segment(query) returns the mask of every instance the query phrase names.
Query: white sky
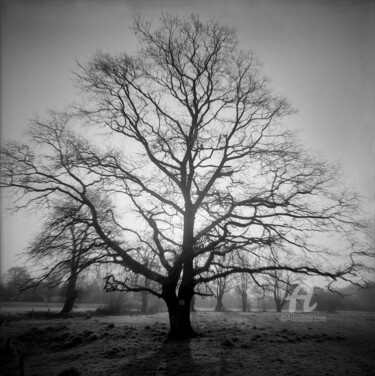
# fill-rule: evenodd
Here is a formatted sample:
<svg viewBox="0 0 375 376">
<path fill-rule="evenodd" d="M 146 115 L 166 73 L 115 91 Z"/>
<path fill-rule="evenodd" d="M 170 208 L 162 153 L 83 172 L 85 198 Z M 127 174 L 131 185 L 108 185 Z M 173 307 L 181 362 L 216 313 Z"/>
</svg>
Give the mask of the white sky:
<svg viewBox="0 0 375 376">
<path fill-rule="evenodd" d="M 77 98 L 70 70 L 74 68 L 74 60 L 86 61 L 98 49 L 110 52 L 135 50 L 137 46 L 130 29 L 134 10 L 156 22 L 163 11 L 181 15 L 192 13 L 219 18 L 228 25 L 237 27 L 241 45 L 245 49 L 253 49 L 264 64 L 264 72 L 272 78 L 272 87 L 286 95 L 300 112 L 286 121 L 292 128 L 302 129 L 302 137 L 307 147 L 319 151 L 330 161 L 342 163 L 347 183 L 357 188 L 366 198 L 366 207 L 374 214 L 375 185 L 375 1 L 328 0 L 218 1 L 209 0 L 191 1 L 103 1 L 50 1 L 9 1 L 0 1 L 1 23 L 1 105 L 1 138 L 20 138 L 30 119 L 37 113 L 42 114 L 49 108 L 61 109 Z M 1 272 L 17 264 L 17 254 L 23 251 L 37 223 L 32 214 L 6 215 L 6 203 L 3 199 L 1 230 Z"/>
</svg>

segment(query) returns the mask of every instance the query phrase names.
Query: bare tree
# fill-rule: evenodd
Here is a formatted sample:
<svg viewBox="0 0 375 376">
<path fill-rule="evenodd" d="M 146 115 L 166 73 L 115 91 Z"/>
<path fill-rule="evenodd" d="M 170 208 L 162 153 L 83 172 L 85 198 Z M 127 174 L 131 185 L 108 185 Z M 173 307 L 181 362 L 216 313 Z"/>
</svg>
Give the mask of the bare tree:
<svg viewBox="0 0 375 376">
<path fill-rule="evenodd" d="M 149 294 L 148 290 L 152 287 L 152 281 L 145 277 L 143 277 L 144 281 L 144 288 L 142 292 L 141 290 L 141 308 L 140 312 L 145 314 L 148 310 L 148 298 Z M 147 267 L 154 268 L 157 266 L 156 265 L 152 265 L 153 262 L 155 264 L 155 254 L 152 252 L 145 250 L 144 251 L 144 258 L 145 266 Z"/>
<path fill-rule="evenodd" d="M 241 308 L 243 312 L 247 312 L 250 308 L 248 305 L 248 293 L 250 286 L 250 278 L 249 274 L 245 273 L 241 273 L 236 276 L 236 277 L 234 281 L 234 288 L 240 297 L 241 301 Z"/>
<path fill-rule="evenodd" d="M 277 312 L 281 312 L 283 308 L 287 301 L 287 298 L 293 293 L 293 289 L 299 284 L 303 281 L 302 277 L 289 271 L 277 270 L 273 270 L 273 271 L 266 273 L 262 276 L 264 283 L 264 287 L 267 292 L 272 296 L 275 302 Z"/>
<path fill-rule="evenodd" d="M 294 273 L 288 270 L 275 269 L 262 274 L 256 281 L 261 289 L 258 288 L 264 298 L 266 291 L 274 299 L 277 312 L 281 312 L 287 301 L 287 298 L 292 294 L 294 289 L 300 284 L 303 283 L 303 279 L 302 275 Z M 268 262 L 271 265 L 277 266 L 288 263 L 292 267 L 295 263 L 291 255 L 283 253 L 273 246 L 271 244 L 270 249 L 270 258 Z"/>
<path fill-rule="evenodd" d="M 2 150 L 2 186 L 14 188 L 21 201 L 14 204 L 15 208 L 36 204 L 43 205 L 68 197 L 88 209 L 96 233 L 113 256 L 113 262 L 123 267 L 125 278 L 110 277 L 107 284 L 129 291 L 146 291 L 165 300 L 169 312 L 171 337 L 187 337 L 195 335 L 190 320 L 190 302 L 198 286 L 232 274 L 246 272 L 252 275 L 277 270 L 287 270 L 308 275 L 320 275 L 332 279 L 348 279 L 364 266 L 361 257 L 368 256 L 367 250 L 351 240 L 351 236 L 363 231 L 358 214 L 358 196 L 340 188 L 337 169 L 313 156 L 309 156 L 292 134 L 281 126 L 282 117 L 293 112 L 285 98 L 273 94 L 260 71 L 260 65 L 254 54 L 239 49 L 235 30 L 211 19 L 205 23 L 196 16 L 181 19 L 167 15 L 161 18 L 160 26 L 155 29 L 139 18 L 135 19 L 134 30 L 138 36 L 141 48 L 137 55 L 118 54 L 114 56 L 99 52 L 87 64 L 80 64 L 77 74 L 78 84 L 87 101 L 72 114 L 54 114 L 47 120 L 36 119 L 28 144 L 7 143 Z M 116 232 L 108 233 L 98 219 L 98 206 L 91 196 L 93 191 L 104 191 L 128 213 L 137 213 L 133 221 L 125 220 L 124 216 L 110 214 Z M 269 244 L 277 243 L 281 252 L 292 252 L 300 262 L 294 266 L 269 264 Z M 332 238 L 336 233 L 341 240 L 339 259 L 324 246 L 315 235 L 328 234 Z M 257 254 L 259 260 L 255 266 L 248 262 L 245 267 L 232 258 L 232 264 L 223 263 L 224 256 L 235 252 L 240 253 L 243 259 Z M 154 253 L 157 263 L 145 264 L 142 253 L 145 248 Z M 149 286 L 139 283 L 135 275 L 140 275 L 152 282 Z M 78 135 L 83 123 L 86 136 Z M 214 266 L 220 266 L 221 272 L 215 272 Z M 101 138 L 105 131 L 108 138 Z"/>
<path fill-rule="evenodd" d="M 223 300 L 225 293 L 229 291 L 230 287 L 228 286 L 227 281 L 228 277 L 227 276 L 220 278 L 219 278 L 214 281 L 215 292 L 216 300 L 215 312 L 220 312 L 224 310 Z"/>
<path fill-rule="evenodd" d="M 3 283 L 4 295 L 5 300 L 13 299 L 20 300 L 30 300 L 30 294 L 25 287 L 29 284 L 32 278 L 26 267 L 18 267 L 13 267 L 3 274 L 1 283 Z"/>
<path fill-rule="evenodd" d="M 50 287 L 54 287 L 58 285 L 66 285 L 66 296 L 64 305 L 61 312 L 63 314 L 69 313 L 72 309 L 77 296 L 76 286 L 78 278 L 82 271 L 97 263 L 102 263 L 109 258 L 105 249 L 106 245 L 97 234 L 89 217 L 87 216 L 82 207 L 72 200 L 65 200 L 56 205 L 51 209 L 50 214 L 44 222 L 41 231 L 34 239 L 28 249 L 29 261 L 34 263 L 34 266 L 39 267 L 38 274 L 28 286 L 28 288 L 35 287 L 43 282 L 49 283 Z M 103 217 L 101 219 L 102 225 L 104 225 Z"/>
<path fill-rule="evenodd" d="M 207 285 L 209 293 L 207 295 L 215 296 L 216 300 L 215 311 L 220 312 L 224 310 L 223 300 L 225 293 L 229 292 L 233 288 L 232 283 L 230 276 L 225 276 L 214 280 Z M 223 271 L 219 266 L 213 265 L 214 272 L 217 274 Z M 230 265 L 229 257 L 223 257 L 223 261 L 226 265 Z"/>
<path fill-rule="evenodd" d="M 265 304 L 266 290 L 264 286 L 256 284 L 252 284 L 251 287 L 252 294 L 253 294 L 258 304 L 258 310 L 261 311 L 265 311 Z"/>
</svg>

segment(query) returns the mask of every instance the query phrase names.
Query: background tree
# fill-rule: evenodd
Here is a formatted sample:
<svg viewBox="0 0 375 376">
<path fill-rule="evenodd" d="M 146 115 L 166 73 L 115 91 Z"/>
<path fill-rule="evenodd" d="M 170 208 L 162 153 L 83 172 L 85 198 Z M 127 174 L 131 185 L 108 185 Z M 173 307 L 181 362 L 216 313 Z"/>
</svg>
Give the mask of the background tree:
<svg viewBox="0 0 375 376">
<path fill-rule="evenodd" d="M 314 290 L 312 304 L 316 303 L 318 311 L 326 311 L 331 313 L 336 312 L 336 310 L 340 308 L 340 306 L 343 302 L 343 296 L 336 292 L 325 289 L 320 288 L 315 286 Z"/>
<path fill-rule="evenodd" d="M 272 296 L 275 302 L 276 310 L 277 312 L 281 312 L 284 306 L 287 301 L 288 296 L 292 294 L 295 287 L 300 284 L 304 280 L 300 276 L 292 273 L 288 271 L 279 270 L 275 270 L 270 272 L 266 273 L 262 276 L 262 282 L 266 291 Z"/>
<path fill-rule="evenodd" d="M 258 309 L 260 311 L 265 311 L 266 309 L 265 304 L 266 290 L 264 286 L 262 285 L 256 284 L 252 284 L 251 289 L 251 291 L 257 303 Z"/>
<path fill-rule="evenodd" d="M 220 312 L 224 310 L 223 298 L 224 298 L 225 293 L 229 292 L 232 288 L 233 287 L 231 281 L 230 277 L 226 276 L 223 276 L 225 277 L 215 279 L 214 281 L 209 284 L 210 288 L 211 294 L 215 296 L 216 298 L 215 312 Z M 215 273 L 220 273 L 220 268 L 217 266 L 213 266 L 213 269 L 215 269 Z"/>
<path fill-rule="evenodd" d="M 65 302 L 61 312 L 63 314 L 69 313 L 72 309 L 77 296 L 77 292 L 76 287 L 78 278 L 82 271 L 99 262 L 104 263 L 108 256 L 105 250 L 105 244 L 98 236 L 94 228 L 90 219 L 84 212 L 82 206 L 78 206 L 77 203 L 71 200 L 65 200 L 54 206 L 51 210 L 50 214 L 45 221 L 39 234 L 35 237 L 28 250 L 29 260 L 36 265 L 44 265 L 29 287 L 34 287 L 39 285 L 43 282 L 48 284 L 50 288 L 60 285 L 66 285 Z M 104 223 L 104 217 L 100 220 Z"/>
<path fill-rule="evenodd" d="M 144 287 L 141 292 L 141 307 L 140 312 L 144 314 L 147 313 L 148 309 L 148 299 L 149 293 L 147 290 L 151 288 L 152 283 L 153 282 L 148 279 L 149 278 L 143 277 L 144 282 L 143 283 L 143 287 Z M 153 263 L 155 263 L 155 254 L 154 254 L 146 249 L 143 254 L 146 267 L 152 267 L 154 266 L 149 266 Z"/>
<path fill-rule="evenodd" d="M 243 312 L 247 312 L 250 308 L 248 303 L 248 294 L 250 286 L 250 281 L 251 277 L 246 273 L 241 273 L 235 276 L 237 277 L 234 280 L 234 288 L 238 295 L 239 295 L 241 302 L 241 308 Z"/>
<path fill-rule="evenodd" d="M 214 281 L 214 288 L 216 299 L 215 312 L 220 312 L 224 310 L 223 299 L 226 292 L 230 291 L 231 287 L 228 282 L 228 276 L 224 276 L 224 277 L 219 278 Z"/>
<path fill-rule="evenodd" d="M 26 267 L 12 267 L 3 275 L 2 279 L 4 296 L 5 300 L 31 300 L 31 292 L 27 290 L 27 285 L 31 282 L 32 278 Z"/>
<path fill-rule="evenodd" d="M 294 288 L 303 282 L 303 277 L 290 271 L 288 271 L 277 269 L 275 269 L 263 274 L 258 281 L 264 291 L 271 295 L 275 303 L 276 309 L 277 312 L 281 312 L 287 301 L 287 299 L 293 292 Z M 277 248 L 271 246 L 271 257 L 268 264 L 276 266 L 287 263 L 283 257 L 287 257 L 290 266 L 295 265 L 292 256 L 287 254 L 280 254 Z"/>
<path fill-rule="evenodd" d="M 124 269 L 123 277 L 108 279 L 108 284 L 130 291 L 146 290 L 165 301 L 169 312 L 171 337 L 183 337 L 195 335 L 190 320 L 190 302 L 198 286 L 232 274 L 246 272 L 252 275 L 282 269 L 309 275 L 320 275 L 332 279 L 350 279 L 359 270 L 365 278 L 363 261 L 369 254 L 359 241 L 352 240 L 363 228 L 358 217 L 358 196 L 341 188 L 336 168 L 314 156 L 308 155 L 292 134 L 281 126 L 282 117 L 293 112 L 287 101 L 271 91 L 254 54 L 240 50 L 235 30 L 214 20 L 204 22 L 194 15 L 183 19 L 166 15 L 161 18 L 160 26 L 153 29 L 149 23 L 136 18 L 133 26 L 141 47 L 137 55 L 97 53 L 88 63 L 79 65 L 77 81 L 86 100 L 73 114 L 53 114 L 46 120 L 36 119 L 28 144 L 7 143 L 2 150 L 2 186 L 14 188 L 21 200 L 15 209 L 32 204 L 45 205 L 68 197 L 87 209 L 96 232 L 113 258 L 113 262 Z M 109 234 L 99 221 L 100 210 L 92 196 L 93 191 L 105 191 L 119 207 L 117 212 L 137 213 L 131 222 L 119 214 L 111 213 L 111 220 L 116 230 Z M 277 243 L 281 252 L 292 253 L 299 262 L 295 265 L 269 265 L 270 244 Z M 234 252 L 240 253 L 242 260 L 258 254 L 259 260 L 255 266 L 248 262 L 245 267 L 232 258 L 231 265 L 224 263 L 224 256 Z M 327 251 L 326 242 L 315 234 L 329 234 L 329 240 L 337 235 L 340 252 L 336 255 Z M 146 248 L 155 254 L 157 262 L 151 265 L 144 264 L 141 251 Z M 153 282 L 149 287 L 141 286 L 136 278 L 128 275 L 140 275 Z M 78 134 L 84 123 L 91 140 Z M 220 267 L 222 271 L 216 272 L 214 266 Z"/>
</svg>

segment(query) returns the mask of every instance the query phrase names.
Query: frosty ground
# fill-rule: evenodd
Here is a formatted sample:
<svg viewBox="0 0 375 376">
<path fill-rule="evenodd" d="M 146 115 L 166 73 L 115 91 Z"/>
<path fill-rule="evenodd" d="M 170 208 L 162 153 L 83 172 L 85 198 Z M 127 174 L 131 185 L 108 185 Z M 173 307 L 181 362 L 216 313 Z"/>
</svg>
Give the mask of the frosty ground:
<svg viewBox="0 0 375 376">
<path fill-rule="evenodd" d="M 311 313 L 316 321 L 304 322 L 285 321 L 288 313 L 235 313 L 194 312 L 192 317 L 193 326 L 199 334 L 197 338 L 175 342 L 167 341 L 168 317 L 166 313 L 151 315 L 96 317 L 81 317 L 65 319 L 38 319 L 11 321 L 1 329 L 1 375 L 21 375 L 19 353 L 23 353 L 25 376 L 81 375 L 271 375 L 375 375 L 375 317 L 373 313 L 344 312 L 331 314 Z M 10 338 L 11 353 L 4 353 L 6 338 Z M 301 320 L 303 314 L 297 315 L 297 319 Z"/>
</svg>

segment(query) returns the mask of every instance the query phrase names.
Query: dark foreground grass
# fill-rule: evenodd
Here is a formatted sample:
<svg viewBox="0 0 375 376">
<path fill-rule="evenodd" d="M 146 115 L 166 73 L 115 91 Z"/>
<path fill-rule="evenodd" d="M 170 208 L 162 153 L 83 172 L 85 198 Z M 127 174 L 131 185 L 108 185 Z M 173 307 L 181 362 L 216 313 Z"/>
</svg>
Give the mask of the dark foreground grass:
<svg viewBox="0 0 375 376">
<path fill-rule="evenodd" d="M 23 367 L 25 376 L 85 375 L 242 375 L 375 375 L 375 316 L 369 313 L 353 313 L 319 314 L 318 320 L 307 322 L 284 321 L 285 317 L 275 313 L 228 313 L 199 312 L 192 314 L 193 325 L 199 334 L 197 338 L 175 342 L 167 341 L 168 319 L 166 313 L 148 316 L 84 317 L 64 319 L 22 320 L 11 322 L 1 329 L 1 375 L 20 375 Z"/>
</svg>

